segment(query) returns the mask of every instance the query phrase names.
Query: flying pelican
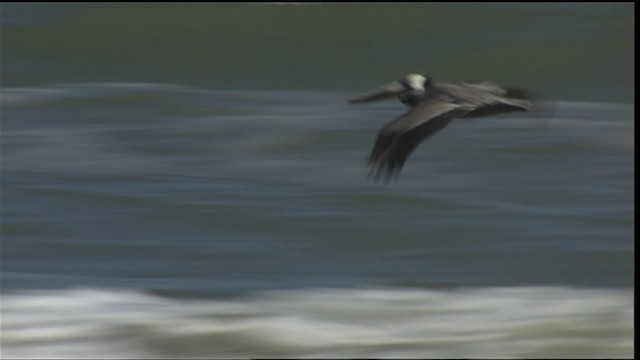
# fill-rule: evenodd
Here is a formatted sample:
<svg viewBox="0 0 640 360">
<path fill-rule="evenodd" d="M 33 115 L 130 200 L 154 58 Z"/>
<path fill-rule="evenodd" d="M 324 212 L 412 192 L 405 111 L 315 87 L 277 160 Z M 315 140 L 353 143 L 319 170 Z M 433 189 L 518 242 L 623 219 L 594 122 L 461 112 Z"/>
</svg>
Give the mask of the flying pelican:
<svg viewBox="0 0 640 360">
<path fill-rule="evenodd" d="M 374 174 L 377 180 L 383 173 L 387 180 L 393 176 L 397 177 L 409 154 L 425 139 L 443 128 L 455 118 L 479 116 L 512 111 L 529 111 L 533 105 L 525 92 L 519 89 L 502 88 L 492 82 L 476 81 L 455 84 L 439 82 L 419 74 L 408 74 L 398 81 L 395 81 L 357 97 L 352 98 L 347 101 L 354 104 L 374 101 L 396 96 L 411 109 L 393 121 L 384 126 L 378 133 L 376 142 L 369 158 L 370 174 Z"/>
</svg>

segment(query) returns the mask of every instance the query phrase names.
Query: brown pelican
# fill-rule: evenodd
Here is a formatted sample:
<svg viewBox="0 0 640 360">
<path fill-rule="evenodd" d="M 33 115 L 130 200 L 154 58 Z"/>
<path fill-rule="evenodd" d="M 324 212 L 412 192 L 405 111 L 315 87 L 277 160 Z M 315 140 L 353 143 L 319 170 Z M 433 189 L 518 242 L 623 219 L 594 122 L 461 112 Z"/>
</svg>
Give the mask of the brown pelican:
<svg viewBox="0 0 640 360">
<path fill-rule="evenodd" d="M 513 111 L 526 111 L 531 109 L 532 104 L 525 92 L 519 89 L 505 89 L 491 82 L 481 81 L 465 82 L 457 84 L 438 82 L 419 74 L 408 74 L 401 79 L 349 100 L 353 104 L 374 101 L 396 96 L 411 109 L 393 121 L 384 126 L 378 133 L 376 142 L 369 158 L 370 174 L 374 174 L 377 180 L 383 173 L 387 180 L 393 176 L 397 177 L 409 154 L 425 139 L 443 128 L 452 120 L 459 117 L 471 117 Z"/>
</svg>

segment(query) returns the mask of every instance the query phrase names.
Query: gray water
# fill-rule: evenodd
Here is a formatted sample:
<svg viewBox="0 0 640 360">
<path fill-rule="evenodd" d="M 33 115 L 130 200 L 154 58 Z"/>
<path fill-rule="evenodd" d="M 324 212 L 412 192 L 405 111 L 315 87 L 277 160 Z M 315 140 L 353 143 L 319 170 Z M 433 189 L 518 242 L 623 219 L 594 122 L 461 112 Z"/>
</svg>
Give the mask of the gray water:
<svg viewBox="0 0 640 360">
<path fill-rule="evenodd" d="M 1 225 L 2 356 L 7 358 L 354 357 L 633 357 L 634 203 L 633 4 L 444 4 L 378 5 L 332 4 L 288 6 L 250 4 L 68 5 L 1 4 Z M 346 98 L 416 70 L 442 80 L 486 79 L 527 88 L 540 96 L 534 112 L 455 121 L 420 146 L 409 159 L 399 180 L 385 185 L 367 177 L 366 159 L 380 127 L 406 110 L 394 101 L 362 106 L 347 105 Z"/>
</svg>

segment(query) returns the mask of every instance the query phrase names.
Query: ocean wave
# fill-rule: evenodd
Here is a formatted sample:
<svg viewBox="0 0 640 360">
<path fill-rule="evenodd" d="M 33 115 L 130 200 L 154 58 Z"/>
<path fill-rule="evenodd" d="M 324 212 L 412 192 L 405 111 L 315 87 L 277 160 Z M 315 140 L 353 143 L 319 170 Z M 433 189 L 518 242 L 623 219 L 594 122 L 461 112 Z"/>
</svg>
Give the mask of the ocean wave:
<svg viewBox="0 0 640 360">
<path fill-rule="evenodd" d="M 2 356 L 8 358 L 116 358 L 139 357 L 169 358 L 270 357 L 399 357 L 444 358 L 459 357 L 631 357 L 633 353 L 633 291 L 628 289 L 584 289 L 554 287 L 462 288 L 446 290 L 429 290 L 382 288 L 269 291 L 234 299 L 172 299 L 137 291 L 105 289 L 37 290 L 2 294 Z"/>
<path fill-rule="evenodd" d="M 401 114 L 404 108 L 396 101 L 366 107 L 348 107 L 345 92 L 298 91 L 222 90 L 161 83 L 84 83 L 28 88 L 3 88 L 0 95 L 3 111 L 3 139 L 7 169 L 22 171 L 58 170 L 68 172 L 100 173 L 142 171 L 146 173 L 176 172 L 232 176 L 270 172 L 276 177 L 290 169 L 294 175 L 315 172 L 310 178 L 333 180 L 338 173 L 345 179 L 361 179 L 366 173 L 362 160 L 380 126 Z M 445 142 L 459 142 L 458 149 L 463 154 L 467 143 L 476 150 L 485 147 L 495 150 L 496 155 L 578 152 L 606 149 L 628 151 L 633 145 L 633 106 L 620 104 L 563 102 L 541 102 L 541 110 L 532 113 L 454 122 L 443 134 L 449 139 Z M 435 152 L 446 137 L 439 136 L 430 141 L 431 152 Z M 418 162 L 420 152 L 416 152 L 411 161 Z M 325 172 L 326 166 L 334 167 L 334 173 Z M 441 148 L 451 157 L 449 146 Z"/>
<path fill-rule="evenodd" d="M 262 100 L 270 99 L 280 101 L 288 98 L 297 100 L 304 98 L 309 101 L 334 100 L 341 95 L 346 105 L 346 99 L 353 94 L 340 90 L 333 91 L 325 90 L 286 90 L 236 89 L 208 88 L 182 84 L 146 82 L 88 82 L 86 83 L 63 83 L 29 87 L 5 87 L 0 90 L 0 102 L 4 105 L 14 105 L 23 104 L 30 101 L 53 100 L 71 97 L 80 97 L 84 98 L 108 96 L 120 93 L 142 93 L 155 92 L 205 94 L 215 97 L 254 98 Z M 539 102 L 545 106 L 545 111 L 553 111 L 552 107 L 562 106 L 563 109 L 575 111 L 622 111 L 632 109 L 634 104 L 604 102 L 588 102 L 546 99 Z M 380 104 L 373 104 L 366 108 L 358 108 L 364 111 L 373 108 L 379 108 Z"/>
</svg>

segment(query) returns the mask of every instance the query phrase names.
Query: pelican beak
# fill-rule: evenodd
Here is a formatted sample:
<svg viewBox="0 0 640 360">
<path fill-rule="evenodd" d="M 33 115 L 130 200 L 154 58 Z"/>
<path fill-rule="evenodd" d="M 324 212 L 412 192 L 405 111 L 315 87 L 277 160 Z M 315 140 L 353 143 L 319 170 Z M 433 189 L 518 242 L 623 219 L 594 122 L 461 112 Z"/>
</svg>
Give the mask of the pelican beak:
<svg viewBox="0 0 640 360">
<path fill-rule="evenodd" d="M 348 102 L 352 104 L 363 103 L 375 101 L 384 99 L 399 95 L 409 90 L 399 81 L 395 81 L 390 83 L 376 89 L 370 91 L 360 96 L 354 97 L 349 99 Z"/>
</svg>

